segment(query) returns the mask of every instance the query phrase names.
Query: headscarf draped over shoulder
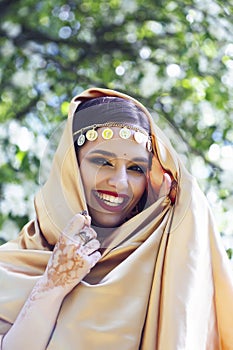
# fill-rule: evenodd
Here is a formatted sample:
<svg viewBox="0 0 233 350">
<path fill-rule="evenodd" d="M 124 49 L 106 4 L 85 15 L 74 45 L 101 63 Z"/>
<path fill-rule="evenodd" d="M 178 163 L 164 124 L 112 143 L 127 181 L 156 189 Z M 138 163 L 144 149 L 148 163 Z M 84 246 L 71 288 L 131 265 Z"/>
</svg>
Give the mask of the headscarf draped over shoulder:
<svg viewBox="0 0 233 350">
<path fill-rule="evenodd" d="M 187 171 L 166 136 L 156 125 L 148 110 L 138 101 L 122 93 L 107 89 L 93 88 L 83 92 L 71 101 L 66 125 L 53 160 L 51 171 L 46 182 L 35 196 L 36 219 L 24 226 L 17 239 L 0 246 L 0 334 L 4 334 L 11 326 L 34 285 L 44 271 L 52 250 L 64 228 L 73 215 L 87 208 L 82 182 L 76 158 L 73 141 L 73 116 L 80 102 L 96 97 L 113 96 L 129 100 L 139 107 L 146 115 L 150 123 L 153 149 L 163 168 L 169 172 L 178 184 L 176 202 L 172 204 L 169 198 L 161 198 L 143 211 L 116 229 L 114 236 L 100 261 L 89 274 L 65 299 L 60 310 L 55 328 L 47 349 L 52 350 L 77 348 L 83 350 L 93 347 L 97 350 L 139 349 L 144 350 L 200 350 L 233 350 L 232 318 L 233 312 L 233 288 L 232 273 L 219 234 L 216 229 L 209 206 L 196 181 Z"/>
</svg>

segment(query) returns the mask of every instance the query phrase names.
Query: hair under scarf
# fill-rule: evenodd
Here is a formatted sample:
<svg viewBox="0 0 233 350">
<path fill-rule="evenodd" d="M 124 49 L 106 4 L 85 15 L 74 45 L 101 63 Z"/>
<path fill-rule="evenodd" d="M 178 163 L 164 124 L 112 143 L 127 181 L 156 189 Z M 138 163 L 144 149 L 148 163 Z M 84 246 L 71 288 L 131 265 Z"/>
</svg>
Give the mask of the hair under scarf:
<svg viewBox="0 0 233 350">
<path fill-rule="evenodd" d="M 136 125 L 142 128 L 150 134 L 150 128 L 148 120 L 144 112 L 140 108 L 130 101 L 126 100 L 122 98 L 114 97 L 108 97 L 99 97 L 85 101 L 78 105 L 74 115 L 73 124 L 73 128 L 74 132 L 81 129 L 94 124 L 102 124 L 111 122 L 124 123 L 131 125 Z"/>
</svg>

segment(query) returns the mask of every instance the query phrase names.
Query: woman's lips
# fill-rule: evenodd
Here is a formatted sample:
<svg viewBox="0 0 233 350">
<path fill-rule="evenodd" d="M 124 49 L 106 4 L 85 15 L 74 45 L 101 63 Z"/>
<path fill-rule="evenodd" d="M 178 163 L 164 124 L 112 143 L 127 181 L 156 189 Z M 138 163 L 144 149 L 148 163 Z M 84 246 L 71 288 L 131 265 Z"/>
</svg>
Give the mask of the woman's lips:
<svg viewBox="0 0 233 350">
<path fill-rule="evenodd" d="M 103 191 L 99 190 L 97 191 L 93 191 L 94 193 L 94 195 L 98 203 L 103 209 L 113 212 L 118 212 L 122 210 L 125 207 L 129 200 L 129 196 L 124 194 L 118 194 L 115 192 L 107 191 Z"/>
</svg>

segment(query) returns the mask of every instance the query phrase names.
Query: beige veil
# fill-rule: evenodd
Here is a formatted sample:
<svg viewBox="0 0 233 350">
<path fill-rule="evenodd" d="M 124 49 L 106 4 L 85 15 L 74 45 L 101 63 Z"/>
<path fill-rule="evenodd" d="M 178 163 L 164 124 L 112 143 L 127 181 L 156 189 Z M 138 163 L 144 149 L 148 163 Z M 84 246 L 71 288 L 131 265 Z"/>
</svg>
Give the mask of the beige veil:
<svg viewBox="0 0 233 350">
<path fill-rule="evenodd" d="M 28 223 L 22 230 L 17 239 L 0 247 L 0 334 L 4 334 L 11 326 L 34 285 L 46 267 L 52 249 L 64 227 L 74 214 L 86 209 L 85 198 L 73 145 L 72 128 L 73 114 L 81 100 L 101 96 L 116 96 L 133 101 L 146 113 L 151 124 L 153 147 L 158 156 L 163 167 L 171 172 L 178 183 L 178 191 L 175 206 L 171 205 L 169 198 L 161 198 L 142 212 L 119 227 L 100 261 L 91 272 L 65 299 L 60 310 L 56 324 L 47 349 L 52 350 L 92 349 L 99 350 L 202 350 L 233 349 L 233 283 L 227 256 L 222 246 L 219 234 L 216 230 L 207 202 L 194 179 L 186 170 L 167 138 L 155 124 L 150 114 L 139 102 L 124 94 L 107 89 L 93 88 L 83 92 L 72 100 L 66 125 L 54 158 L 48 179 L 35 197 L 36 220 Z"/>
</svg>

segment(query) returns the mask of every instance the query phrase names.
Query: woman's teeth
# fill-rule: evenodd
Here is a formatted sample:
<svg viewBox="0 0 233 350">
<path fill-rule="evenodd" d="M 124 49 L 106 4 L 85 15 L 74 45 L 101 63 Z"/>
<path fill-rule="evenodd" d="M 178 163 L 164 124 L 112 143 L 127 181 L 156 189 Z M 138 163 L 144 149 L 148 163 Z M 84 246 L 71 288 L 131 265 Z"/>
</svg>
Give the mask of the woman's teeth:
<svg viewBox="0 0 233 350">
<path fill-rule="evenodd" d="M 96 192 L 97 195 L 99 199 L 103 200 L 105 204 L 109 205 L 110 206 L 117 206 L 122 204 L 124 200 L 125 199 L 121 197 L 117 197 L 110 195 L 102 193 Z"/>
</svg>

